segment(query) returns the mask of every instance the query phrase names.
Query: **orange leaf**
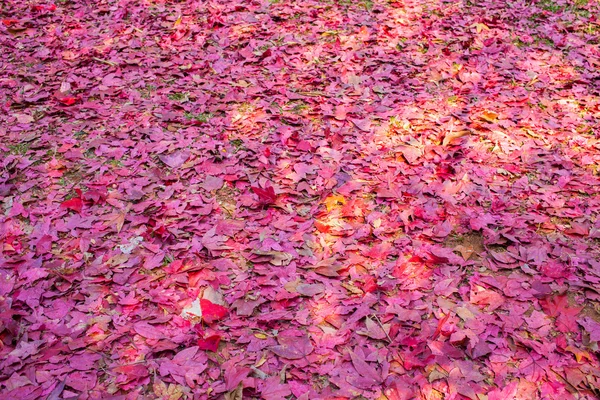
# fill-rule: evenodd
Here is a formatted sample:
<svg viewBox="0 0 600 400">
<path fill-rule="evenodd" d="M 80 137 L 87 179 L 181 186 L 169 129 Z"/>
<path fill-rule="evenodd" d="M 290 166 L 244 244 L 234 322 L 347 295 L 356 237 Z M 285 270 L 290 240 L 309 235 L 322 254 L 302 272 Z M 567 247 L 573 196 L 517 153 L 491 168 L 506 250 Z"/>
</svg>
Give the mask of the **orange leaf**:
<svg viewBox="0 0 600 400">
<path fill-rule="evenodd" d="M 495 122 L 498 118 L 499 114 L 493 111 L 486 110 L 481 114 L 481 118 L 486 121 L 491 123 Z"/>
<path fill-rule="evenodd" d="M 344 197 L 340 195 L 331 195 L 324 200 L 324 203 L 326 207 L 328 212 L 331 212 L 332 209 L 338 208 L 341 206 L 346 204 L 346 201 Z"/>
</svg>

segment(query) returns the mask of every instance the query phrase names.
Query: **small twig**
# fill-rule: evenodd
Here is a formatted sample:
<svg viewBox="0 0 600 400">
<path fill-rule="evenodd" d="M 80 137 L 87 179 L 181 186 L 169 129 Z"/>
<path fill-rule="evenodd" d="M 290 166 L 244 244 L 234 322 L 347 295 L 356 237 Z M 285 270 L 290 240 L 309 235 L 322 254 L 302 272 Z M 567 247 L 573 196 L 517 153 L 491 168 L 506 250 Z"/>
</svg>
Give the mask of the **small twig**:
<svg viewBox="0 0 600 400">
<path fill-rule="evenodd" d="M 373 317 L 379 325 L 385 334 L 390 344 L 393 342 L 388 333 L 385 329 L 383 325 L 377 315 L 373 314 L 372 315 Z"/>
<path fill-rule="evenodd" d="M 550 368 L 551 371 L 564 383 L 571 388 L 571 389 L 573 393 L 577 393 L 578 391 L 578 389 L 566 379 L 567 378 L 563 376 L 553 368 Z"/>
<path fill-rule="evenodd" d="M 92 57 L 92 59 L 98 62 L 106 64 L 110 66 L 114 67 L 118 66 L 118 64 L 111 61 L 106 60 L 95 57 Z"/>
<path fill-rule="evenodd" d="M 333 97 L 329 94 L 324 92 L 318 91 L 298 91 L 294 93 L 309 97 Z"/>
</svg>

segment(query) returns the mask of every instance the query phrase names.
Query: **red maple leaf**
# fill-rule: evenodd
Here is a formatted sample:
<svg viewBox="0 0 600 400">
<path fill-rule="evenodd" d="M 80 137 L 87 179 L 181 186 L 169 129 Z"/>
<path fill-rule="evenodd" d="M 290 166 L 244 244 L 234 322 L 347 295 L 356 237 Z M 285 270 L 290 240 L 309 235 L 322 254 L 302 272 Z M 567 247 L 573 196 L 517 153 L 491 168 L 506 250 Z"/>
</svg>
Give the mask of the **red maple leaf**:
<svg viewBox="0 0 600 400">
<path fill-rule="evenodd" d="M 77 192 L 78 196 L 65 201 L 61 203 L 60 208 L 69 209 L 74 211 L 80 213 L 82 212 L 83 204 L 82 195 L 82 191 L 79 189 L 74 190 Z"/>
<path fill-rule="evenodd" d="M 318 222 L 320 221 L 315 221 L 314 224 L 316 228 L 319 232 L 328 233 L 330 230 L 330 226 L 324 223 Z"/>
<path fill-rule="evenodd" d="M 13 25 L 19 22 L 18 20 L 14 19 L 3 19 L 2 22 L 4 25 L 8 27 Z"/>
<path fill-rule="evenodd" d="M 211 323 L 219 320 L 223 318 L 228 314 L 228 309 L 220 305 L 212 303 L 211 301 L 204 299 L 200 299 L 200 305 L 202 312 L 202 316 L 203 320 L 207 323 Z"/>
<path fill-rule="evenodd" d="M 371 293 L 377 290 L 378 289 L 378 285 L 376 280 L 373 276 L 369 275 L 368 275 L 364 278 L 362 288 L 365 293 Z"/>
<path fill-rule="evenodd" d="M 221 338 L 221 336 L 217 335 L 212 335 L 205 338 L 203 338 L 199 339 L 197 343 L 200 350 L 206 350 L 216 352 L 218 348 Z"/>
<path fill-rule="evenodd" d="M 568 297 L 565 295 L 561 295 L 540 300 L 540 304 L 543 310 L 550 316 L 556 318 L 556 326 L 559 331 L 564 332 L 578 332 L 577 319 L 577 315 L 579 314 L 583 307 L 570 307 L 568 303 Z"/>
<path fill-rule="evenodd" d="M 275 193 L 273 186 L 269 186 L 264 189 L 263 189 L 259 187 L 251 187 L 251 188 L 254 193 L 258 195 L 260 203 L 266 205 L 273 204 L 276 202 L 277 196 Z"/>
<path fill-rule="evenodd" d="M 57 7 L 56 6 L 55 4 L 52 4 L 48 5 L 32 5 L 31 8 L 34 11 L 39 12 L 43 12 L 47 11 L 50 12 L 55 11 Z"/>
<path fill-rule="evenodd" d="M 62 97 L 57 99 L 58 101 L 64 105 L 69 106 L 70 106 L 76 103 L 78 98 L 66 96 L 68 97 Z"/>
</svg>

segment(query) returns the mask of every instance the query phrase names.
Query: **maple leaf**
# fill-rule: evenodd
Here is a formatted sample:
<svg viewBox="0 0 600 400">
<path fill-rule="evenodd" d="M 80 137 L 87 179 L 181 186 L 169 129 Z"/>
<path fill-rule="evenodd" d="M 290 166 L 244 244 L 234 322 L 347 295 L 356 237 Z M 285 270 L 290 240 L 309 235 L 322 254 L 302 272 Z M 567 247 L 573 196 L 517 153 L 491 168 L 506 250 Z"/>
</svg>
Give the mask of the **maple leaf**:
<svg viewBox="0 0 600 400">
<path fill-rule="evenodd" d="M 367 336 L 373 339 L 380 340 L 387 338 L 387 334 L 381 326 L 371 319 L 368 316 L 365 320 L 366 329 L 357 331 L 357 334 Z"/>
<path fill-rule="evenodd" d="M 38 4 L 36 5 L 32 5 L 31 7 L 32 11 L 41 12 L 51 12 L 55 11 L 57 7 L 56 6 L 55 4 L 51 4 L 45 5 Z"/>
<path fill-rule="evenodd" d="M 60 207 L 63 208 L 72 210 L 81 214 L 83 206 L 83 202 L 81 198 L 72 198 L 61 203 Z"/>
<path fill-rule="evenodd" d="M 316 220 L 315 219 L 314 224 L 316 228 L 319 232 L 326 233 L 330 232 L 331 228 L 329 225 Z"/>
<path fill-rule="evenodd" d="M 332 195 L 327 197 L 324 201 L 325 207 L 326 205 L 327 212 L 330 212 L 335 209 L 339 208 L 344 205 L 346 204 L 346 200 L 343 196 L 339 195 Z"/>
<path fill-rule="evenodd" d="M 292 393 L 288 384 L 282 382 L 280 376 L 275 376 L 265 379 L 264 385 L 261 392 L 261 395 L 264 400 L 278 400 L 286 398 Z"/>
<path fill-rule="evenodd" d="M 168 166 L 172 168 L 178 168 L 182 166 L 189 158 L 191 156 L 191 152 L 188 150 L 180 150 L 182 151 L 177 151 L 168 155 L 159 155 L 159 159 Z"/>
<path fill-rule="evenodd" d="M 217 335 L 212 335 L 207 337 L 199 339 L 198 340 L 197 344 L 199 349 L 202 350 L 206 350 L 214 352 L 216 352 L 218 348 L 219 344 L 221 340 L 221 336 Z"/>
<path fill-rule="evenodd" d="M 481 118 L 487 122 L 493 123 L 494 121 L 495 123 L 499 115 L 496 112 L 492 111 L 486 110 L 481 114 Z"/>
<path fill-rule="evenodd" d="M 446 133 L 442 142 L 443 147 L 444 146 L 453 145 L 458 145 L 462 142 L 458 139 L 462 138 L 467 135 L 470 134 L 470 131 L 466 129 L 462 129 L 462 130 L 455 131 L 451 130 L 450 132 Z"/>
<path fill-rule="evenodd" d="M 600 342 L 600 324 L 597 322 L 588 317 L 581 319 L 578 321 L 579 323 L 585 330 L 590 335 L 590 339 L 591 341 Z"/>
<path fill-rule="evenodd" d="M 2 23 L 7 27 L 9 27 L 13 25 L 18 23 L 19 21 L 15 19 L 2 19 Z"/>
<path fill-rule="evenodd" d="M 373 277 L 373 276 L 369 275 L 363 278 L 362 290 L 366 293 L 371 293 L 375 292 L 378 288 L 377 280 Z"/>
<path fill-rule="evenodd" d="M 134 325 L 135 332 L 147 339 L 152 339 L 156 340 L 164 337 L 163 333 L 155 327 L 146 322 L 139 322 Z"/>
<path fill-rule="evenodd" d="M 445 323 L 447 322 L 451 315 L 452 314 L 448 313 L 443 318 L 438 321 L 438 324 L 433 336 L 432 340 L 437 340 L 437 339 L 441 333 Z"/>
<path fill-rule="evenodd" d="M 340 105 L 336 107 L 335 110 L 334 118 L 341 121 L 346 119 L 347 111 L 346 107 L 344 105 Z"/>
<path fill-rule="evenodd" d="M 258 195 L 260 203 L 266 205 L 274 204 L 275 203 L 277 199 L 277 195 L 276 195 L 273 187 L 272 186 L 268 186 L 264 189 L 259 187 L 251 187 L 252 191 L 256 194 Z"/>
<path fill-rule="evenodd" d="M 363 255 L 370 258 L 377 260 L 385 260 L 392 250 L 393 246 L 388 242 L 383 242 L 363 251 Z"/>
<path fill-rule="evenodd" d="M 295 289 L 297 293 L 298 293 L 304 296 L 312 297 L 316 295 L 320 294 L 324 292 L 324 285 L 318 283 L 316 284 L 298 284 Z"/>
<path fill-rule="evenodd" d="M 57 101 L 66 106 L 71 106 L 75 104 L 79 99 L 78 98 L 67 93 L 57 92 L 56 97 Z"/>
<path fill-rule="evenodd" d="M 192 388 L 196 387 L 196 382 L 201 381 L 201 374 L 207 369 L 206 356 L 202 353 L 198 353 L 199 347 L 197 346 L 193 346 L 182 350 L 175 355 L 172 360 L 165 360 L 160 363 L 159 372 L 162 376 L 171 375 L 175 381 L 181 385 L 186 385 Z"/>
<path fill-rule="evenodd" d="M 359 376 L 350 376 L 347 378 L 350 384 L 359 388 L 369 388 L 382 382 L 382 378 L 381 374 L 377 369 L 367 362 L 362 354 L 348 349 L 352 364 Z"/>
<path fill-rule="evenodd" d="M 78 196 L 65 201 L 61 203 L 60 208 L 62 208 L 75 211 L 75 212 L 80 213 L 82 212 L 83 206 L 82 194 L 81 190 L 77 189 L 76 190 Z"/>
<path fill-rule="evenodd" d="M 548 315 L 556 318 L 556 325 L 558 330 L 565 333 L 571 332 L 575 332 L 578 330 L 577 325 L 577 318 L 576 318 L 583 308 L 584 307 L 570 307 L 567 295 L 560 295 L 539 300 L 541 307 Z"/>
<path fill-rule="evenodd" d="M 308 336 L 293 336 L 283 333 L 278 336 L 277 340 L 279 344 L 269 348 L 272 352 L 283 358 L 294 360 L 303 358 L 310 354 L 314 349 L 313 345 L 312 345 Z"/>
<path fill-rule="evenodd" d="M 212 302 L 206 299 L 200 299 L 200 306 L 202 313 L 202 317 L 205 322 L 210 324 L 211 323 L 219 320 L 223 318 L 228 314 L 228 309 L 220 305 L 212 303 Z"/>
</svg>

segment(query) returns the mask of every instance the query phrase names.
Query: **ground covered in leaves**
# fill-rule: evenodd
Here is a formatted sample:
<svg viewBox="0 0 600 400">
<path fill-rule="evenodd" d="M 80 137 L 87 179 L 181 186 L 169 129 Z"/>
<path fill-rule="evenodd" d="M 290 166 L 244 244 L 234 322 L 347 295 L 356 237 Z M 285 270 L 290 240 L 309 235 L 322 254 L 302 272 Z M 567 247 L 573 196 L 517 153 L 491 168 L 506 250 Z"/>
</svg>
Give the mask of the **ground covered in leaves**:
<svg viewBox="0 0 600 400">
<path fill-rule="evenodd" d="M 391 399 L 592 399 L 600 394 L 600 225 L 599 132 L 600 61 L 598 7 L 594 0 L 487 1 L 391 0 L 245 1 L 61 0 L 57 2 L 10 0 L 0 3 L 0 398 L 5 399 Z"/>
</svg>

